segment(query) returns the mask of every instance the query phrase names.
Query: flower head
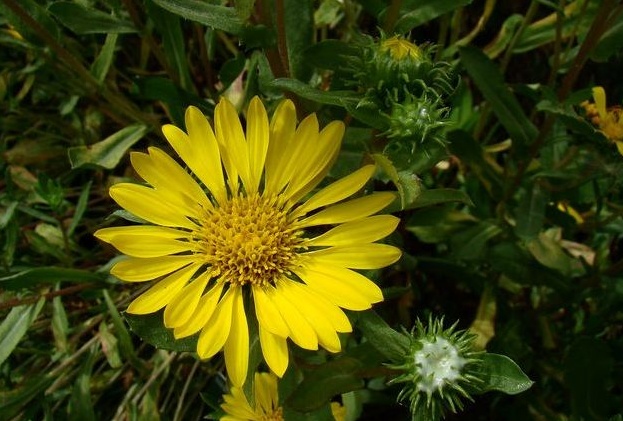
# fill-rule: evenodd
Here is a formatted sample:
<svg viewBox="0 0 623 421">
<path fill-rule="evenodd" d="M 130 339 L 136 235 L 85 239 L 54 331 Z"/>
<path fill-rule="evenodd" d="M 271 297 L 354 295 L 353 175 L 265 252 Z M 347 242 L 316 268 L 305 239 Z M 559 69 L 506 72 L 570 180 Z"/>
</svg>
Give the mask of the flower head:
<svg viewBox="0 0 623 421">
<path fill-rule="evenodd" d="M 389 52 L 394 60 L 401 60 L 408 56 L 413 59 L 421 59 L 423 54 L 420 48 L 408 40 L 405 39 L 398 36 L 396 36 L 383 40 L 380 44 L 380 50 Z"/>
<path fill-rule="evenodd" d="M 586 101 L 581 104 L 584 108 L 587 115 L 593 124 L 598 127 L 605 137 L 615 143 L 618 149 L 619 153 L 623 155 L 623 107 L 617 106 L 606 108 L 606 95 L 605 90 L 600 86 L 592 88 L 594 103 L 590 103 Z"/>
<path fill-rule="evenodd" d="M 220 421 L 284 421 L 283 410 L 279 403 L 277 377 L 269 373 L 255 373 L 253 387 L 254 407 L 250 405 L 242 389 L 235 386 L 231 387 L 229 394 L 224 395 L 224 402 L 220 407 L 228 414 L 220 418 Z"/>
<path fill-rule="evenodd" d="M 229 393 L 223 396 L 224 402 L 220 407 L 225 411 L 226 415 L 221 417 L 219 421 L 284 421 L 284 414 L 283 407 L 279 404 L 278 383 L 277 377 L 273 374 L 269 373 L 255 373 L 253 387 L 253 406 L 249 403 L 241 387 L 231 386 Z M 346 408 L 337 402 L 331 402 L 330 406 L 333 417 L 337 421 L 344 421 L 346 414 Z"/>
<path fill-rule="evenodd" d="M 392 380 L 392 383 L 404 383 L 405 385 L 398 397 L 399 401 L 409 400 L 414 419 L 425 419 L 436 420 L 442 417 L 447 409 L 453 412 L 462 408 L 462 399 L 472 399 L 466 390 L 468 385 L 473 385 L 481 382 L 475 370 L 479 364 L 478 353 L 473 350 L 473 341 L 475 336 L 465 331 L 455 331 L 455 325 L 446 330 L 443 329 L 443 320 L 435 320 L 429 319 L 428 328 L 418 321 L 412 333 L 408 335 L 411 345 L 403 364 L 391 366 L 403 372 L 400 376 Z"/>
<path fill-rule="evenodd" d="M 214 128 L 197 108 L 189 107 L 185 118 L 187 133 L 172 125 L 163 126 L 163 133 L 190 173 L 159 148 L 149 148 L 148 153 L 132 153 L 131 158 L 134 169 L 150 186 L 128 183 L 115 184 L 110 190 L 111 197 L 125 209 L 150 223 L 145 225 L 101 229 L 94 234 L 130 257 L 111 268 L 112 275 L 128 282 L 156 281 L 153 286 L 133 301 L 127 311 L 133 314 L 148 314 L 164 309 L 164 323 L 178 339 L 198 333 L 197 352 L 200 358 L 210 358 L 223 348 L 228 375 L 235 386 L 243 385 L 247 374 L 249 351 L 248 311 L 254 309 L 259 325 L 259 337 L 264 359 L 273 372 L 282 377 L 288 365 L 287 338 L 302 348 L 316 350 L 320 346 L 331 352 L 340 352 L 341 346 L 337 332 L 349 332 L 353 329 L 342 309 L 363 310 L 384 299 L 378 286 L 352 269 L 377 269 L 395 262 L 401 254 L 398 248 L 374 242 L 392 233 L 399 220 L 391 215 L 374 215 L 395 199 L 391 192 L 380 192 L 350 200 L 345 200 L 361 189 L 374 173 L 374 166 L 368 165 L 312 194 L 335 161 L 344 131 L 343 123 L 335 120 L 321 130 L 314 113 L 297 125 L 294 104 L 286 100 L 278 106 L 270 122 L 262 102 L 253 97 L 246 115 L 246 133 L 232 104 L 224 98 L 215 108 Z M 327 231 L 322 228 L 329 225 L 337 225 Z"/>
</svg>

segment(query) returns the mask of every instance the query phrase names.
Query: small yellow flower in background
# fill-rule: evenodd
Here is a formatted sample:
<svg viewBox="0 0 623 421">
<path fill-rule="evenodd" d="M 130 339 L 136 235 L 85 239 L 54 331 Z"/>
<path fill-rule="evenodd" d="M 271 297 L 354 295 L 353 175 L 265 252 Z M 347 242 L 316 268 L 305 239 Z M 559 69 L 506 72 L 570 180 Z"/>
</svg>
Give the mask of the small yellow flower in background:
<svg viewBox="0 0 623 421">
<path fill-rule="evenodd" d="M 151 146 L 147 153 L 132 153 L 131 159 L 134 169 L 150 186 L 122 182 L 111 187 L 110 196 L 123 208 L 152 224 L 101 229 L 94 234 L 130 257 L 111 268 L 111 274 L 127 282 L 158 281 L 129 305 L 127 312 L 134 314 L 148 314 L 164 309 L 164 323 L 178 339 L 198 333 L 197 353 L 201 359 L 210 358 L 223 348 L 227 372 L 234 386 L 242 386 L 247 375 L 249 352 L 247 313 L 253 307 L 259 323 L 259 337 L 264 359 L 272 371 L 281 377 L 288 366 L 287 338 L 302 348 L 316 350 L 320 346 L 331 352 L 342 350 L 337 332 L 349 332 L 353 329 L 342 309 L 363 310 L 384 299 L 379 287 L 354 269 L 378 269 L 396 262 L 402 253 L 393 246 L 375 243 L 395 230 L 399 219 L 390 215 L 374 215 L 394 200 L 394 193 L 380 192 L 350 200 L 345 200 L 361 189 L 375 172 L 375 166 L 368 165 L 310 195 L 336 160 L 344 130 L 343 122 L 333 121 L 321 131 L 315 114 L 308 116 L 297 127 L 295 106 L 288 99 L 279 105 L 270 121 L 261 100 L 252 98 L 246 116 L 246 134 L 232 104 L 223 98 L 215 108 L 214 131 L 203 114 L 195 107 L 188 107 L 185 118 L 187 133 L 172 125 L 165 125 L 162 132 L 193 175 L 160 149 Z M 338 225 L 320 234 L 309 236 L 308 229 L 317 230 L 328 225 Z"/>
<path fill-rule="evenodd" d="M 606 95 L 605 90 L 600 86 L 592 88 L 594 103 L 590 103 L 586 101 L 581 104 L 584 108 L 587 115 L 593 124 L 598 127 L 607 138 L 615 143 L 621 155 L 623 155 L 623 108 L 619 106 L 614 106 L 606 109 Z"/>
<path fill-rule="evenodd" d="M 422 52 L 420 48 L 414 44 L 407 40 L 398 36 L 395 36 L 382 41 L 380 47 L 380 51 L 388 51 L 391 55 L 394 60 L 401 60 L 406 57 L 409 56 L 414 59 L 420 59 L 422 56 Z"/>
<path fill-rule="evenodd" d="M 343 405 L 338 402 L 331 402 L 330 405 L 332 414 L 335 421 L 345 421 L 346 419 L 346 409 Z"/>
<path fill-rule="evenodd" d="M 228 414 L 220 418 L 220 421 L 284 421 L 283 410 L 278 401 L 278 388 L 276 376 L 269 373 L 255 373 L 253 387 L 254 407 L 251 407 L 242 389 L 235 386 L 231 387 L 229 394 L 224 395 L 224 402 L 220 407 Z"/>
</svg>

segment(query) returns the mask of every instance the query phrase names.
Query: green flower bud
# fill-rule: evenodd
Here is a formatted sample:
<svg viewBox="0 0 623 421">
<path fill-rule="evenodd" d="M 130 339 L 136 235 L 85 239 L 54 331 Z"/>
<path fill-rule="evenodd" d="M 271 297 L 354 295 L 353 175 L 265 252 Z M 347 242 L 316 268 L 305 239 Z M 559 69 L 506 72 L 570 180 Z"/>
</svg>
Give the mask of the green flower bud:
<svg viewBox="0 0 623 421">
<path fill-rule="evenodd" d="M 389 383 L 404 383 L 404 387 L 398 396 L 398 402 L 409 401 L 413 419 L 434 421 L 444 417 L 446 411 L 456 412 L 463 408 L 463 399 L 472 400 L 469 391 L 475 390 L 482 381 L 478 376 L 479 357 L 482 353 L 474 350 L 473 343 L 476 336 L 465 331 L 455 331 L 456 323 L 447 330 L 443 330 L 443 319 L 434 320 L 430 319 L 427 328 L 418 320 L 411 333 L 405 332 L 411 342 L 403 364 L 389 366 L 403 372 Z"/>
<path fill-rule="evenodd" d="M 391 110 L 390 114 L 385 114 L 389 121 L 389 129 L 384 133 L 388 138 L 398 140 L 408 140 L 413 142 L 424 143 L 431 140 L 443 143 L 442 129 L 450 123 L 447 119 L 449 108 L 443 106 L 443 102 L 432 93 L 419 98 L 408 94 L 403 102 L 393 102 L 391 106 Z"/>
<path fill-rule="evenodd" d="M 437 98 L 444 98 L 453 92 L 457 84 L 457 79 L 449 63 L 443 62 L 433 62 L 430 57 L 435 48 L 430 45 L 418 46 L 399 36 L 387 38 L 383 34 L 379 42 L 375 42 L 370 38 L 364 38 L 360 43 L 360 56 L 350 60 L 350 68 L 356 80 L 357 85 L 363 88 L 367 96 L 375 96 L 376 102 L 388 108 L 391 100 L 401 102 L 407 94 L 420 97 L 426 93 Z"/>
</svg>

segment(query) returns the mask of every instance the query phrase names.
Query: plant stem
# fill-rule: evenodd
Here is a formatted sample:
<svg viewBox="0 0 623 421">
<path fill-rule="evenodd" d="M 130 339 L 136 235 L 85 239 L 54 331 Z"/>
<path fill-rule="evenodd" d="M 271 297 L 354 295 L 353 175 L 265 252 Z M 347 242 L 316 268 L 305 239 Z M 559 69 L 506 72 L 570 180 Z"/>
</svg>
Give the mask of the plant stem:
<svg viewBox="0 0 623 421">
<path fill-rule="evenodd" d="M 399 14 L 402 4 L 402 0 L 392 0 L 386 15 L 385 21 L 383 27 L 384 32 L 388 34 L 392 33 L 399 16 Z"/>
</svg>

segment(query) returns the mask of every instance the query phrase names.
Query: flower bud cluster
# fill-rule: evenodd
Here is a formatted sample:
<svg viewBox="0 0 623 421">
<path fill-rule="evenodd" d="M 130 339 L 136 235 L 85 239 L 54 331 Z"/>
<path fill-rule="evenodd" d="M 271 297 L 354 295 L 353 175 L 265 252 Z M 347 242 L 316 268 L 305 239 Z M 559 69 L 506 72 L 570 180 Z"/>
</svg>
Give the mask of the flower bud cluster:
<svg viewBox="0 0 623 421">
<path fill-rule="evenodd" d="M 383 117 L 385 130 L 381 133 L 390 139 L 390 144 L 398 142 L 404 147 L 398 148 L 393 145 L 392 149 L 403 149 L 407 144 L 412 152 L 418 144 L 425 144 L 431 141 L 443 143 L 443 130 L 448 124 L 449 109 L 447 105 L 448 98 L 456 88 L 458 80 L 449 63 L 443 62 L 436 62 L 431 58 L 435 46 L 427 45 L 419 46 L 402 37 L 396 36 L 388 38 L 383 34 L 378 43 L 367 37 L 360 42 L 360 56 L 350 60 L 350 67 L 356 83 L 365 94 L 358 107 L 376 110 Z"/>
</svg>

